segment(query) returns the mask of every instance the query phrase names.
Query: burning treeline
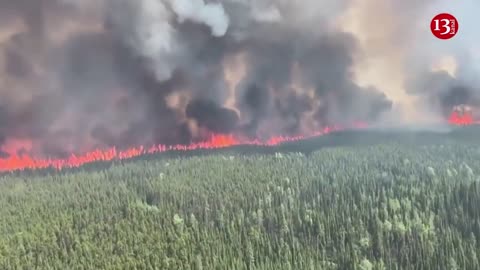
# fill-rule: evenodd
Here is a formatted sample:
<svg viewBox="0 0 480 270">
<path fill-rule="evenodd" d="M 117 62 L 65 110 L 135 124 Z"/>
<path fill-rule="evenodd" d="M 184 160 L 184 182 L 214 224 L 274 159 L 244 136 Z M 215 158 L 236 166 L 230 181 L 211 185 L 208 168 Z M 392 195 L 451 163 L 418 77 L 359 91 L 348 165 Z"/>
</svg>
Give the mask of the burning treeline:
<svg viewBox="0 0 480 270">
<path fill-rule="evenodd" d="M 202 141 L 214 134 L 232 134 L 237 138 L 266 138 L 277 135 L 306 135 L 332 125 L 347 125 L 357 121 L 374 122 L 412 96 L 420 96 L 417 101 L 428 100 L 428 111 L 441 111 L 454 105 L 476 100 L 476 91 L 445 69 L 433 71 L 422 66 L 417 69 L 424 72 L 421 77 L 412 76 L 402 69 L 411 55 L 404 44 L 391 45 L 392 31 L 405 20 L 400 16 L 384 16 L 391 10 L 414 10 L 419 13 L 435 1 L 403 1 L 401 5 L 392 0 L 382 2 L 385 9 L 374 24 L 368 19 L 367 12 L 359 3 L 374 5 L 380 0 L 359 1 L 315 0 L 293 1 L 199 0 L 0 0 L 0 137 L 4 155 L 19 154 L 22 150 L 35 155 L 58 157 L 114 146 L 122 148 L 134 145 L 179 144 Z M 371 61 L 391 59 L 392 50 L 398 50 L 394 63 L 383 61 L 382 71 L 392 68 L 392 73 L 403 72 L 397 86 L 410 83 L 409 89 L 385 89 L 361 81 L 362 70 Z M 346 27 L 351 24 L 369 26 L 370 31 L 356 30 Z M 425 78 L 442 78 L 443 83 Z M 373 26 L 382 23 L 386 30 Z M 367 48 L 375 48 L 375 55 Z"/>
</svg>

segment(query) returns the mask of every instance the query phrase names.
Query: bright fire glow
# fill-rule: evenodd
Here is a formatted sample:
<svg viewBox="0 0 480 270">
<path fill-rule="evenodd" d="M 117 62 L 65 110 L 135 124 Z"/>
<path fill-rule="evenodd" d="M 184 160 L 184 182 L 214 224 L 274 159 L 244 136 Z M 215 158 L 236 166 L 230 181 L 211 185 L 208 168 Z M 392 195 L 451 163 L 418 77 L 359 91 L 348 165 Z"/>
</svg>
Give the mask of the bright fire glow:
<svg viewBox="0 0 480 270">
<path fill-rule="evenodd" d="M 99 161 L 107 161 L 128 159 L 145 154 L 150 154 L 159 153 L 167 151 L 185 151 L 201 149 L 216 149 L 240 145 L 248 145 L 271 146 L 278 145 L 282 143 L 301 140 L 311 137 L 323 135 L 336 131 L 343 130 L 341 126 L 326 127 L 322 130 L 306 136 L 281 136 L 273 137 L 265 141 L 255 140 L 242 140 L 232 135 L 214 134 L 207 140 L 203 142 L 186 145 L 157 145 L 147 148 L 142 146 L 130 148 L 126 150 L 118 150 L 114 147 L 109 149 L 100 150 L 100 149 L 80 155 L 73 154 L 69 157 L 64 159 L 36 159 L 27 154 L 13 154 L 6 158 L 0 159 L 0 171 L 4 172 L 17 170 L 32 169 L 53 168 L 57 169 L 78 167 L 84 164 Z M 362 128 L 367 126 L 364 123 L 357 123 L 352 128 Z"/>
<path fill-rule="evenodd" d="M 462 126 L 469 125 L 473 125 L 480 124 L 480 121 L 473 118 L 473 117 L 471 113 L 467 113 L 461 114 L 455 111 L 453 111 L 449 117 L 448 120 L 449 124 Z"/>
<path fill-rule="evenodd" d="M 317 136 L 328 134 L 335 131 L 345 130 L 345 128 L 338 126 L 331 126 L 307 136 L 303 135 L 295 136 L 277 136 L 264 141 L 256 140 L 243 140 L 238 138 L 233 135 L 217 134 L 211 135 L 209 139 L 203 142 L 188 144 L 190 145 L 157 145 L 147 148 L 142 146 L 130 148 L 126 150 L 118 150 L 114 147 L 109 149 L 100 149 L 80 155 L 71 154 L 70 157 L 63 159 L 37 159 L 27 154 L 13 154 L 6 158 L 0 158 L 0 171 L 5 172 L 19 170 L 32 169 L 53 168 L 57 169 L 78 167 L 85 164 L 100 161 L 122 160 L 137 157 L 141 155 L 159 153 L 169 151 L 186 151 L 202 149 L 216 149 L 234 146 L 243 145 L 273 146 L 288 142 L 297 141 Z M 461 115 L 453 111 L 447 121 L 453 125 L 467 125 L 480 124 L 480 121 L 475 121 L 470 114 Z M 368 127 L 363 123 L 356 123 L 352 128 L 358 129 Z M 22 141 L 22 145 L 29 144 Z"/>
</svg>

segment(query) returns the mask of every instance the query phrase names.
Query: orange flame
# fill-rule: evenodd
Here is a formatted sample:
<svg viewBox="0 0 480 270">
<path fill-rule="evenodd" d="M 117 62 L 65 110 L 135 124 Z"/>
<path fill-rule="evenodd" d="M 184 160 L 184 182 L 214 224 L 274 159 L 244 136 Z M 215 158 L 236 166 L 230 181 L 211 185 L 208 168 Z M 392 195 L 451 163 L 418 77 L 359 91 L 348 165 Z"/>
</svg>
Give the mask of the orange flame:
<svg viewBox="0 0 480 270">
<path fill-rule="evenodd" d="M 324 135 L 335 131 L 344 130 L 339 126 L 332 126 L 316 132 L 307 136 L 281 136 L 273 137 L 265 141 L 255 140 L 243 140 L 233 135 L 225 134 L 212 134 L 209 139 L 203 142 L 188 144 L 190 145 L 156 145 L 146 148 L 142 146 L 130 148 L 126 150 L 118 150 L 114 147 L 109 149 L 100 149 L 80 155 L 73 154 L 67 158 L 63 159 L 37 159 L 32 157 L 27 154 L 20 154 L 16 153 L 12 154 L 7 158 L 0 159 L 0 171 L 5 172 L 19 170 L 32 169 L 53 168 L 57 169 L 78 167 L 84 164 L 91 163 L 98 161 L 107 161 L 128 159 L 145 154 L 150 154 L 159 153 L 167 151 L 185 151 L 201 149 L 216 149 L 239 145 L 249 145 L 272 146 L 287 142 L 296 141 L 316 136 Z M 363 123 L 357 123 L 352 126 L 355 128 L 363 128 L 367 125 Z"/>
<path fill-rule="evenodd" d="M 480 124 L 480 121 L 474 119 L 471 113 L 465 113 L 461 114 L 456 111 L 453 111 L 450 115 L 448 119 L 448 123 L 452 125 L 463 126 Z"/>
<path fill-rule="evenodd" d="M 146 154 L 151 154 L 160 153 L 168 151 L 186 151 L 202 149 L 216 149 L 241 145 L 274 146 L 287 142 L 291 142 L 328 134 L 332 132 L 344 130 L 346 128 L 336 125 L 334 126 L 326 127 L 321 130 L 308 135 L 290 136 L 280 136 L 272 137 L 267 140 L 263 141 L 257 139 L 253 140 L 241 139 L 235 135 L 227 134 L 212 134 L 207 141 L 185 145 L 156 145 L 146 148 L 144 146 L 132 147 L 126 150 L 118 150 L 114 147 L 107 149 L 99 149 L 80 155 L 73 154 L 64 159 L 37 159 L 27 154 L 20 154 L 11 149 L 3 148 L 1 149 L 11 155 L 7 158 L 0 158 L 0 172 L 5 172 L 19 170 L 32 169 L 53 168 L 59 170 L 65 168 L 73 168 L 82 166 L 82 165 L 99 161 L 105 161 L 122 160 L 137 157 Z M 480 121 L 475 121 L 470 113 L 463 114 L 453 111 L 448 119 L 448 123 L 454 125 L 469 125 L 480 124 Z M 27 150 L 32 147 L 28 141 L 20 140 L 12 140 L 15 150 L 20 146 Z M 354 124 L 351 128 L 359 129 L 366 128 L 367 124 L 360 122 Z"/>
</svg>

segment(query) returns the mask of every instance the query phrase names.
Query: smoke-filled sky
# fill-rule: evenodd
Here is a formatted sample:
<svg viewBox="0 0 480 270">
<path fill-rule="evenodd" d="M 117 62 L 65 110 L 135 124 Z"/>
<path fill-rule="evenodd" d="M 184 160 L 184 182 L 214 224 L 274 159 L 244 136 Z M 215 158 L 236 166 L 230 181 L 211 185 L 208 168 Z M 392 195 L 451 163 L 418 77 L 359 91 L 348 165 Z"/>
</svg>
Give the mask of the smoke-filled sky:
<svg viewBox="0 0 480 270">
<path fill-rule="evenodd" d="M 357 121 L 400 121 L 405 122 L 442 117 L 455 103 L 480 102 L 477 82 L 480 37 L 476 35 L 474 11 L 480 9 L 480 1 L 464 0 L 460 3 L 443 0 L 301 0 L 0 0 L 0 143 L 8 153 L 13 144 L 21 145 L 37 154 L 56 156 L 86 151 L 99 147 L 163 143 L 186 143 L 204 138 L 210 133 L 233 133 L 239 136 L 264 137 L 273 135 L 304 134 L 330 124 Z M 429 31 L 430 19 L 439 12 L 451 12 L 459 19 L 460 31 L 454 39 L 445 41 L 435 39 Z"/>
</svg>

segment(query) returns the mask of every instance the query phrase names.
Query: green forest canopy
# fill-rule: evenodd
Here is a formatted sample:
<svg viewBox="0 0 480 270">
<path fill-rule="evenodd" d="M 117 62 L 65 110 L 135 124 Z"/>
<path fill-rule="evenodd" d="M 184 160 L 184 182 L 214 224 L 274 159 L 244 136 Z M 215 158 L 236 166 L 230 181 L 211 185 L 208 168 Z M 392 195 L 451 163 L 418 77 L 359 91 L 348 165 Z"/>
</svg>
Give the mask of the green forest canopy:
<svg viewBox="0 0 480 270">
<path fill-rule="evenodd" d="M 480 206 L 480 144 L 471 141 L 459 142 L 445 139 L 443 143 L 420 143 L 409 138 L 409 142 L 383 142 L 379 144 L 340 146 L 304 153 L 253 153 L 249 155 L 226 152 L 205 156 L 152 158 L 123 163 L 104 164 L 98 169 L 78 169 L 59 173 L 45 171 L 41 173 L 29 172 L 3 175 L 0 180 L 0 269 L 479 269 Z"/>
</svg>

